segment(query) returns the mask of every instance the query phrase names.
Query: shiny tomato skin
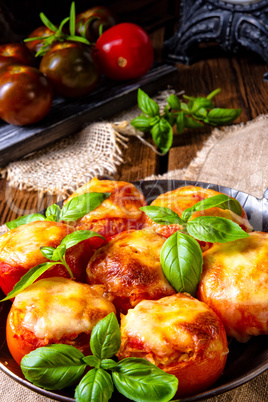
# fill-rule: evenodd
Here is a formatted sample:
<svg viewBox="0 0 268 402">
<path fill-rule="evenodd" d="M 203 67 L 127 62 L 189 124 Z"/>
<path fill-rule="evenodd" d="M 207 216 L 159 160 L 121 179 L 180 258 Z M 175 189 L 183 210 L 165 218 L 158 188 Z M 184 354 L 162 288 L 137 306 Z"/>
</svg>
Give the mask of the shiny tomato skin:
<svg viewBox="0 0 268 402">
<path fill-rule="evenodd" d="M 148 35 L 142 28 L 135 24 L 131 23 L 122 23 L 112 27 L 103 33 L 96 42 L 96 54 L 102 73 L 113 80 L 125 80 L 138 78 L 146 73 L 150 68 L 153 62 L 154 56 L 153 46 Z"/>
<path fill-rule="evenodd" d="M 7 58 L 13 64 L 19 64 L 31 66 L 34 66 L 35 62 L 35 59 L 33 54 L 24 44 L 20 43 L 8 43 L 10 44 L 6 44 L 0 45 L 0 56 L 3 63 L 3 57 Z"/>
<path fill-rule="evenodd" d="M 98 39 L 100 26 L 102 25 L 102 30 L 103 32 L 113 26 L 117 24 L 116 18 L 113 14 L 107 7 L 103 6 L 97 6 L 89 9 L 77 15 L 76 20 L 76 34 L 83 36 L 91 42 L 95 42 Z"/>
<path fill-rule="evenodd" d="M 47 78 L 37 69 L 29 66 L 15 65 L 11 65 L 2 69 L 0 75 L 0 117 L 6 122 L 15 125 L 22 126 L 36 123 L 46 116 L 51 107 L 53 99 L 53 89 Z"/>
<path fill-rule="evenodd" d="M 25 42 L 26 47 L 30 50 L 35 54 L 36 53 L 40 50 L 43 45 L 43 43 L 42 39 L 51 35 L 55 33 L 47 27 L 45 26 L 41 26 L 37 28 L 28 35 L 28 38 L 31 38 L 40 37 L 40 39 L 32 40 L 34 41 Z M 56 41 L 54 41 L 50 47 L 54 46 L 56 43 Z"/>
<path fill-rule="evenodd" d="M 98 66 L 94 54 L 89 46 L 80 43 L 68 42 L 64 42 L 56 45 L 47 53 L 43 57 L 40 64 L 40 69 L 48 78 L 54 87 L 55 91 L 61 96 L 67 98 L 74 98 L 89 94 L 96 85 L 100 75 Z"/>
</svg>

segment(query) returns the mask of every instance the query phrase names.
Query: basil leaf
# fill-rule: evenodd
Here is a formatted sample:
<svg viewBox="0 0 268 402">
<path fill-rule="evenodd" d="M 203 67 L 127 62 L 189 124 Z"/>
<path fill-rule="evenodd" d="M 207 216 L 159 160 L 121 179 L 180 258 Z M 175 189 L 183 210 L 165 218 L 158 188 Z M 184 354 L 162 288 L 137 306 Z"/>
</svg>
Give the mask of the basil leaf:
<svg viewBox="0 0 268 402">
<path fill-rule="evenodd" d="M 203 120 L 204 119 L 207 117 L 208 112 L 205 108 L 201 108 L 199 109 L 193 113 L 193 115 L 195 118 Z"/>
<path fill-rule="evenodd" d="M 118 352 L 121 342 L 121 335 L 119 326 L 118 322 L 114 313 L 111 313 L 97 323 L 94 327 L 91 334 L 90 343 L 90 347 L 92 352 L 97 358 L 101 359 L 110 358 Z"/>
<path fill-rule="evenodd" d="M 122 360 L 118 363 L 116 371 L 112 372 L 113 381 L 118 391 L 126 397 L 137 402 L 150 402 L 154 401 L 161 402 L 166 402 L 171 400 L 177 391 L 178 385 L 178 380 L 175 376 L 166 373 L 151 363 L 144 359 L 138 358 L 127 358 Z"/>
<path fill-rule="evenodd" d="M 95 356 L 94 355 L 90 355 L 85 357 L 84 356 L 83 360 L 86 364 L 90 366 L 95 368 L 99 368 L 100 366 L 101 360 Z"/>
<path fill-rule="evenodd" d="M 111 359 L 104 359 L 102 360 L 101 361 L 101 367 L 106 370 L 112 370 L 116 368 L 118 364 L 118 363 Z"/>
<path fill-rule="evenodd" d="M 177 110 L 181 110 L 181 103 L 179 99 L 176 95 L 172 94 L 167 98 L 168 105 L 169 105 L 171 109 Z"/>
<path fill-rule="evenodd" d="M 178 224 L 183 225 L 185 222 L 181 219 L 177 213 L 170 209 L 165 207 L 153 206 L 143 206 L 145 207 L 140 207 L 140 210 L 144 211 L 149 218 L 150 218 L 155 222 L 159 224 L 167 225 L 172 224 Z"/>
<path fill-rule="evenodd" d="M 41 247 L 40 250 L 43 256 L 47 258 L 48 260 L 52 260 L 52 257 L 55 250 L 55 248 L 51 247 Z"/>
<path fill-rule="evenodd" d="M 242 208 L 240 204 L 237 200 L 230 197 L 225 194 L 220 194 L 200 201 L 193 205 L 192 207 L 185 209 L 182 215 L 182 220 L 183 218 L 186 222 L 192 214 L 196 211 L 200 211 L 215 207 L 217 207 L 223 209 L 228 209 L 240 216 L 242 215 Z"/>
<path fill-rule="evenodd" d="M 6 225 L 10 230 L 22 225 L 32 222 L 37 221 L 44 221 L 45 219 L 44 215 L 40 214 L 28 214 L 30 215 L 25 215 L 20 217 L 16 219 L 6 223 Z"/>
<path fill-rule="evenodd" d="M 53 261 L 58 261 L 62 260 L 63 257 L 66 251 L 66 245 L 64 244 L 60 244 L 54 251 L 52 256 L 51 259 Z"/>
<path fill-rule="evenodd" d="M 102 369 L 96 369 L 96 368 L 89 371 L 82 379 L 78 385 L 75 390 L 75 398 L 76 402 L 108 402 L 112 395 L 114 388 L 112 380 L 111 375 Z"/>
<path fill-rule="evenodd" d="M 237 118 L 238 118 L 241 113 L 242 109 L 227 109 L 215 108 L 209 112 L 207 117 L 205 121 L 210 124 L 213 125 L 223 125 L 231 123 Z"/>
<path fill-rule="evenodd" d="M 183 132 L 184 128 L 184 112 L 179 112 L 177 117 L 176 124 L 178 133 L 181 134 Z"/>
<path fill-rule="evenodd" d="M 217 94 L 221 93 L 221 89 L 219 88 L 216 89 L 210 93 L 207 97 L 207 99 L 211 99 L 217 95 Z"/>
<path fill-rule="evenodd" d="M 81 195 L 71 199 L 63 206 L 60 216 L 60 220 L 66 221 L 70 221 L 77 220 L 98 207 L 103 201 L 109 197 L 111 193 L 102 193 L 92 192 L 90 193 L 85 193 Z"/>
<path fill-rule="evenodd" d="M 184 126 L 187 128 L 193 129 L 198 128 L 202 128 L 203 126 L 203 124 L 189 117 L 185 116 L 184 117 Z"/>
<path fill-rule="evenodd" d="M 16 284 L 12 290 L 5 298 L 0 301 L 3 301 L 8 300 L 14 297 L 25 289 L 33 283 L 45 272 L 54 265 L 59 263 L 53 262 L 47 262 L 38 265 L 32 268 L 24 275 L 22 277 Z"/>
<path fill-rule="evenodd" d="M 173 138 L 173 132 L 172 128 L 168 122 L 163 118 L 158 122 L 160 123 L 155 124 L 150 131 L 155 144 L 160 149 L 162 153 L 167 153 L 171 146 L 172 146 Z"/>
<path fill-rule="evenodd" d="M 143 91 L 139 88 L 138 91 L 138 95 L 137 99 L 139 108 L 147 115 L 151 117 L 158 116 L 160 112 L 158 104 L 152 99 Z"/>
<path fill-rule="evenodd" d="M 144 132 L 148 131 L 151 127 L 152 125 L 151 118 L 149 117 L 143 116 L 145 115 L 141 115 L 131 120 L 130 124 L 135 128 L 139 130 L 140 131 Z"/>
<path fill-rule="evenodd" d="M 198 109 L 203 108 L 208 109 L 212 109 L 214 108 L 214 104 L 210 99 L 202 97 L 196 97 L 194 101 L 191 110 L 194 114 Z"/>
<path fill-rule="evenodd" d="M 181 232 L 176 232 L 166 240 L 161 250 L 160 259 L 161 264 L 164 274 L 171 285 L 178 292 L 187 292 L 193 295 L 195 295 L 200 279 L 203 264 L 202 251 L 197 241 L 188 235 Z"/>
<path fill-rule="evenodd" d="M 247 237 L 249 236 L 238 224 L 228 219 L 220 217 L 210 216 L 202 216 L 196 218 L 192 220 L 187 222 L 187 230 L 190 235 L 199 240 L 213 243 L 216 242 L 223 243 Z"/>
<path fill-rule="evenodd" d="M 44 347 L 40 347 L 24 356 L 21 362 L 21 369 L 27 380 L 39 387 L 49 390 L 57 390 L 62 389 L 76 383 L 82 376 L 87 365 L 83 361 L 83 354 L 73 346 L 61 344 L 55 344 Z"/>
<path fill-rule="evenodd" d="M 59 206 L 60 205 L 54 204 L 50 206 L 46 209 L 46 220 L 51 221 L 53 221 L 58 222 L 60 219 L 61 210 Z"/>
<path fill-rule="evenodd" d="M 60 244 L 60 246 L 65 246 L 67 250 L 68 249 L 72 247 L 82 241 L 88 239 L 92 237 L 99 237 L 103 239 L 105 239 L 104 237 L 97 233 L 93 231 L 87 230 L 79 230 L 69 234 L 63 238 Z"/>
</svg>

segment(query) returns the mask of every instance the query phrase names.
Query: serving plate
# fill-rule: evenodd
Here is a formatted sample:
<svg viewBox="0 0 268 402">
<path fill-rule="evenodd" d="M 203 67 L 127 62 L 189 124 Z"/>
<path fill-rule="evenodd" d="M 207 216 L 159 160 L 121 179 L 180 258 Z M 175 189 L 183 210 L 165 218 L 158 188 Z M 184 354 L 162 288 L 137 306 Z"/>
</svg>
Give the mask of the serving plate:
<svg viewBox="0 0 268 402">
<path fill-rule="evenodd" d="M 254 378 L 268 369 L 268 335 L 253 338 L 248 342 L 244 344 L 238 342 L 234 340 L 230 341 L 227 363 L 222 375 L 214 385 L 204 392 L 179 400 L 189 402 L 198 401 L 218 395 L 231 390 L 241 385 Z M 158 195 L 185 185 L 194 185 L 215 190 L 224 193 L 237 199 L 245 210 L 248 216 L 250 222 L 254 229 L 268 232 L 268 190 L 262 199 L 258 199 L 248 194 L 237 190 L 222 186 L 200 182 L 185 181 L 177 180 L 157 180 L 155 181 L 140 181 L 134 183 L 144 194 L 149 205 Z M 0 368 L 15 381 L 42 395 L 58 401 L 67 402 L 74 402 L 74 389 L 72 388 L 57 392 L 53 392 L 41 389 L 32 384 L 25 379 L 20 369 L 11 356 L 8 350 L 5 337 L 5 324 L 7 315 L 11 305 L 11 302 L 5 302 L 0 305 Z M 120 394 L 114 393 L 111 402 L 123 402 L 128 400 Z"/>
</svg>

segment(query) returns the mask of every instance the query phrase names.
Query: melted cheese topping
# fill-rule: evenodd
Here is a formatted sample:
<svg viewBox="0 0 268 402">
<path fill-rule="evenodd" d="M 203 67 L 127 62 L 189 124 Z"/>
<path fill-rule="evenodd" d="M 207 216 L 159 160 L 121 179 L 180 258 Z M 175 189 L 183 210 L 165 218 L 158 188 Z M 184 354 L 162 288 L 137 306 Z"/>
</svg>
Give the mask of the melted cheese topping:
<svg viewBox="0 0 268 402">
<path fill-rule="evenodd" d="M 202 354 L 203 356 L 208 355 L 214 352 L 227 353 L 225 334 L 217 317 L 208 306 L 187 294 L 178 294 L 155 301 L 145 300 L 139 303 L 135 308 L 128 311 L 127 315 L 121 318 L 122 344 L 119 353 L 119 358 L 130 356 L 134 356 L 142 352 L 146 354 L 146 358 L 149 360 L 148 356 L 153 356 L 153 362 L 158 361 L 165 365 L 176 359 L 181 358 L 187 360 L 195 355 Z"/>
<path fill-rule="evenodd" d="M 0 237 L 0 261 L 12 265 L 20 265 L 27 269 L 46 261 L 46 258 L 40 253 L 40 247 L 46 246 L 57 247 L 65 236 L 74 230 L 65 224 L 46 221 L 38 221 L 22 225 L 9 231 L 1 236 Z"/>
<path fill-rule="evenodd" d="M 71 199 L 85 193 L 92 192 L 99 192 L 101 193 L 106 192 L 111 193 L 110 197 L 102 202 L 102 204 L 85 216 L 87 223 L 98 219 L 113 218 L 140 219 L 143 214 L 144 213 L 138 209 L 147 204 L 143 195 L 133 184 L 122 181 L 98 180 L 97 178 L 93 178 L 92 180 L 81 187 L 66 200 L 65 203 Z M 83 223 L 83 218 L 79 221 Z"/>
<path fill-rule="evenodd" d="M 50 340 L 51 339 L 57 340 L 75 334 L 86 333 L 90 333 L 97 322 L 111 312 L 115 312 L 114 305 L 103 297 L 103 287 L 92 287 L 86 284 L 79 283 L 63 278 L 51 278 L 39 280 L 29 287 L 15 298 L 13 308 L 20 310 L 22 315 L 21 325 L 28 330 L 34 333 L 37 338 Z"/>
<path fill-rule="evenodd" d="M 216 244 L 209 250 L 204 253 L 204 263 L 198 295 L 201 299 L 213 308 L 220 316 L 224 323 L 228 334 L 235 337 L 238 341 L 247 341 L 251 335 L 255 335 L 268 333 L 268 233 L 252 232 L 248 235 L 250 237 L 223 244 Z"/>
</svg>

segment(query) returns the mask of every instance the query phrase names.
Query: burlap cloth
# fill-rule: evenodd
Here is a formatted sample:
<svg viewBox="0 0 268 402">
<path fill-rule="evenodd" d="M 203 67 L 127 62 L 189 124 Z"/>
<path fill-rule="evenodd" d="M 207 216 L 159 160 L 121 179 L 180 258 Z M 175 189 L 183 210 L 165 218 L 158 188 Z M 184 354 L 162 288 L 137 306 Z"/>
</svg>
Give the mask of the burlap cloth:
<svg viewBox="0 0 268 402">
<path fill-rule="evenodd" d="M 268 187 L 268 116 L 260 116 L 255 120 L 243 125 L 237 125 L 221 130 L 213 130 L 211 136 L 197 156 L 187 168 L 170 172 L 160 177 L 153 176 L 147 179 L 155 178 L 193 180 L 209 182 L 235 188 L 261 198 Z M 47 185 L 52 192 L 58 190 L 62 195 L 68 189 L 76 187 L 89 179 L 91 175 L 108 173 L 112 175 L 116 172 L 116 167 L 119 163 L 123 163 L 124 158 L 122 147 L 126 146 L 128 134 L 117 131 L 114 127 L 109 126 L 110 131 L 105 137 L 106 153 L 100 145 L 97 135 L 89 136 L 87 140 L 87 157 L 81 160 L 79 150 L 84 153 L 84 145 L 77 148 L 75 138 L 66 139 L 47 150 L 36 154 L 31 158 L 12 164 L 5 169 L 8 179 L 13 180 L 12 184 L 26 188 L 30 177 L 35 175 L 38 165 L 43 175 L 43 180 L 41 187 Z M 268 371 L 236 389 L 214 398 L 209 398 L 210 402 L 263 402 L 268 400 L 267 384 L 268 380 Z M 39 395 L 15 382 L 0 371 L 0 402 L 48 402 L 52 400 Z M 61 163 L 64 167 L 61 172 L 68 170 L 69 177 L 65 175 L 60 184 L 57 168 Z M 98 152 L 99 162 L 94 155 L 92 163 L 92 143 Z M 50 162 L 44 169 L 44 160 L 50 154 Z M 66 150 L 73 155 L 71 159 L 66 156 Z M 54 173 L 54 182 L 51 180 Z M 11 173 L 16 169 L 16 174 Z M 27 188 L 31 188 L 32 184 Z"/>
</svg>

